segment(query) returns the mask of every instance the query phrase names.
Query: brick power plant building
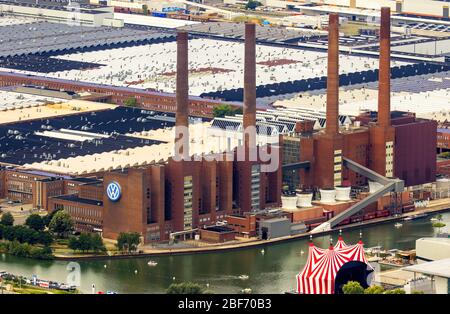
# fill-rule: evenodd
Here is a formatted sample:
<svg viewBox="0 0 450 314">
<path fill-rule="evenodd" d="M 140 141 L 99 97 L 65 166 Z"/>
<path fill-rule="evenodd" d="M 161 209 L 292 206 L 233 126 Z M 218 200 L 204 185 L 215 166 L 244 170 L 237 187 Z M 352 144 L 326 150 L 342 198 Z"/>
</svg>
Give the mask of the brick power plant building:
<svg viewBox="0 0 450 314">
<path fill-rule="evenodd" d="M 339 127 L 339 23 L 337 14 L 330 14 L 328 56 L 326 127 L 318 131 L 313 130 L 311 120 L 296 121 L 295 132 L 280 136 L 280 147 L 269 145 L 264 148 L 279 156 L 279 167 L 273 172 L 262 172 L 261 167 L 268 162 L 258 155 L 255 136 L 259 132 L 256 107 L 256 86 L 255 25 L 246 23 L 245 37 L 243 145 L 230 153 L 236 156 L 239 149 L 244 151 L 246 159 L 211 160 L 207 158 L 177 161 L 172 158 L 144 166 L 104 172 L 93 177 L 71 177 L 9 167 L 0 169 L 0 197 L 19 199 L 50 211 L 66 209 L 74 219 L 78 230 L 92 232 L 101 231 L 104 237 L 115 239 L 120 232 L 134 231 L 141 233 L 145 243 L 169 240 L 171 236 L 214 225 L 220 220 L 224 220 L 238 233 L 254 234 L 257 224 L 255 215 L 268 208 L 278 208 L 293 222 L 302 222 L 310 226 L 319 224 L 350 207 L 355 201 L 347 196 L 326 201 L 326 191 L 346 190 L 367 185 L 368 179 L 343 166 L 345 158 L 386 177 L 396 177 L 404 181 L 407 187 L 436 181 L 436 122 L 417 119 L 414 114 L 390 111 L 390 10 L 383 7 L 381 19 L 378 112 L 369 112 L 355 118 L 354 123 Z M 177 39 L 177 73 L 175 143 L 179 145 L 178 155 L 189 156 L 189 140 L 180 130 L 188 125 L 189 102 L 188 87 L 188 35 L 179 31 Z M 315 196 L 315 200 L 289 206 L 282 205 L 282 186 L 288 180 L 296 182 L 289 187 Z M 376 213 L 387 208 L 392 197 L 387 195 L 364 210 L 379 218 Z M 410 202 L 405 192 L 400 195 L 400 208 Z M 249 159 L 250 155 L 257 155 L 255 160 Z"/>
</svg>

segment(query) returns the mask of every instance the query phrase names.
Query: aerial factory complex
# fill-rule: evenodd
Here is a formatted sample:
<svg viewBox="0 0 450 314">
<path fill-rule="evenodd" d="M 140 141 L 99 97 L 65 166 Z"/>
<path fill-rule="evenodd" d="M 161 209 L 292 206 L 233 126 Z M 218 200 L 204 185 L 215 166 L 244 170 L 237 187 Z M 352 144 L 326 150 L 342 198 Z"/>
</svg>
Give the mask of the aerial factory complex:
<svg viewBox="0 0 450 314">
<path fill-rule="evenodd" d="M 249 246 L 321 234 L 424 213 L 430 201 L 442 200 L 439 210 L 450 207 L 450 23 L 448 1 L 377 0 L 261 1 L 252 11 L 246 1 L 97 1 L 74 3 L 0 0 L 0 198 L 6 207 L 16 203 L 42 215 L 64 209 L 73 220 L 75 232 L 97 234 L 113 244 L 121 233 L 139 233 L 141 253 L 174 248 L 218 249 Z M 340 238 L 335 252 L 359 252 L 358 261 L 366 262 L 361 243 L 350 250 Z M 297 293 L 311 293 L 305 271 L 298 276 Z M 319 293 L 343 292 L 338 286 Z"/>
</svg>

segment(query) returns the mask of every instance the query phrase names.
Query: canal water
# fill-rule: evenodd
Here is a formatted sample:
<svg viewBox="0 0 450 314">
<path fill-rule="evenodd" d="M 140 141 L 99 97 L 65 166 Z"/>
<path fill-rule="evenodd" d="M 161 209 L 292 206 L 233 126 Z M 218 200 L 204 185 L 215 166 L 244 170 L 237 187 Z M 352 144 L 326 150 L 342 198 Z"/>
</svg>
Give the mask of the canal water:
<svg viewBox="0 0 450 314">
<path fill-rule="evenodd" d="M 193 281 L 205 286 L 209 285 L 209 289 L 216 293 L 238 293 L 245 288 L 251 288 L 254 293 L 282 293 L 295 287 L 295 276 L 302 268 L 306 262 L 309 240 L 295 241 L 262 247 L 229 252 L 159 257 L 151 258 L 159 264 L 155 268 L 147 265 L 149 258 L 140 258 L 116 260 L 80 261 L 80 290 L 86 293 L 90 293 L 94 283 L 97 291 L 116 291 L 120 293 L 163 293 L 172 282 Z M 381 245 L 384 249 L 411 249 L 415 247 L 415 239 L 433 236 L 438 232 L 432 226 L 430 220 L 431 216 L 403 223 L 402 228 L 395 228 L 393 222 L 344 232 L 343 236 L 348 245 L 358 242 L 360 230 L 366 247 Z M 34 274 L 41 278 L 66 283 L 69 273 L 66 269 L 68 262 L 58 261 L 39 261 L 31 259 L 19 258 L 4 254 L 0 258 L 0 269 L 11 273 L 30 277 Z M 325 247 L 329 245 L 330 235 L 312 238 L 313 242 L 320 247 Z M 448 230 L 450 226 L 450 212 L 442 214 Z M 241 274 L 249 275 L 249 280 L 238 279 Z M 338 233 L 331 235 L 334 242 L 337 238 Z"/>
</svg>

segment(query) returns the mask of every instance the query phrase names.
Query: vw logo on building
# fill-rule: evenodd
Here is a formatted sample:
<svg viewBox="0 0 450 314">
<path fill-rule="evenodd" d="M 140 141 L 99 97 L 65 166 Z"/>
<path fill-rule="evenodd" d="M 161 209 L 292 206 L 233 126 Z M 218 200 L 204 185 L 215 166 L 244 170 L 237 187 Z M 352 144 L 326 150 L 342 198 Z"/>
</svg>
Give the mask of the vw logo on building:
<svg viewBox="0 0 450 314">
<path fill-rule="evenodd" d="M 115 202 L 119 200 L 121 196 L 121 189 L 120 185 L 116 182 L 112 182 L 108 184 L 106 191 L 108 197 L 111 201 Z"/>
</svg>

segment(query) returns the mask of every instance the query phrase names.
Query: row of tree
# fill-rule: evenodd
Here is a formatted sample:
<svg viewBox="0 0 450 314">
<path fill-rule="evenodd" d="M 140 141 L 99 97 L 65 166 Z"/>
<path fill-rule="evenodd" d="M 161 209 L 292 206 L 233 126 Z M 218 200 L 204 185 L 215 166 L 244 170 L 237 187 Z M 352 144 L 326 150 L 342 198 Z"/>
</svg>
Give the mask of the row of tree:
<svg viewBox="0 0 450 314">
<path fill-rule="evenodd" d="M 75 251 L 80 251 L 85 253 L 88 252 L 92 252 L 96 253 L 101 252 L 106 252 L 106 248 L 104 244 L 100 235 L 96 233 L 94 234 L 84 233 L 77 237 L 72 237 L 69 239 L 68 246 L 71 249 Z"/>
<path fill-rule="evenodd" d="M 17 241 L 8 241 L 10 242 L 0 243 L 0 251 L 9 253 L 9 254 L 21 257 L 40 259 L 44 259 L 46 260 L 53 259 L 53 254 L 52 249 L 48 246 L 40 247 L 32 245 L 28 243 L 21 243 Z"/>
<path fill-rule="evenodd" d="M 50 232 L 46 231 L 37 231 L 29 228 L 29 227 L 22 225 L 10 226 L 6 225 L 0 225 L 0 239 L 11 241 L 17 241 L 20 243 L 28 243 L 32 245 L 37 244 L 41 244 L 45 246 L 50 246 L 53 242 L 53 237 Z"/>
</svg>

